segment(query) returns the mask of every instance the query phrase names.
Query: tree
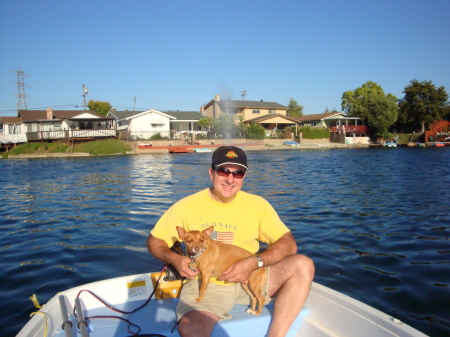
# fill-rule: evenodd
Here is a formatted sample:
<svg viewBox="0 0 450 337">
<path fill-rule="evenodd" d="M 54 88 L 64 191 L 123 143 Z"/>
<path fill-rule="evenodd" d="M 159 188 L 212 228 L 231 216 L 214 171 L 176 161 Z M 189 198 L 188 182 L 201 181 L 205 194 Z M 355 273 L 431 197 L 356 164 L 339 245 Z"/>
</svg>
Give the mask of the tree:
<svg viewBox="0 0 450 337">
<path fill-rule="evenodd" d="M 390 126 L 397 121 L 398 115 L 398 111 L 397 98 L 391 94 L 386 95 L 381 87 L 375 82 L 369 81 L 353 91 L 350 90 L 343 93 L 342 98 L 342 110 L 353 117 L 358 117 L 366 121 L 369 127 L 373 132 L 375 136 L 382 137 L 386 134 Z"/>
<path fill-rule="evenodd" d="M 265 131 L 264 127 L 257 123 L 253 123 L 249 126 L 248 131 L 248 138 L 251 139 L 264 139 L 265 137 Z"/>
<path fill-rule="evenodd" d="M 212 127 L 213 127 L 217 124 L 217 120 L 211 117 L 205 117 L 203 118 L 202 118 L 197 122 L 198 126 L 199 126 L 210 129 Z"/>
<path fill-rule="evenodd" d="M 444 86 L 438 88 L 430 81 L 424 81 L 420 82 L 414 78 L 405 88 L 403 92 L 405 94 L 404 98 L 399 101 L 399 117 L 398 126 L 403 130 L 409 132 L 421 129 L 424 133 L 424 128 L 429 126 L 435 121 L 449 118 L 450 106 L 448 100 L 449 96 Z"/>
<path fill-rule="evenodd" d="M 291 98 L 290 99 L 290 103 L 289 101 L 287 112 L 287 116 L 303 116 L 303 109 L 304 107 L 298 104 L 298 103 L 295 99 Z"/>
<path fill-rule="evenodd" d="M 105 102 L 99 101 L 89 100 L 88 105 L 88 107 L 90 110 L 94 110 L 99 114 L 103 116 L 106 116 L 109 111 L 110 111 L 112 107 L 110 103 L 109 102 Z"/>
</svg>

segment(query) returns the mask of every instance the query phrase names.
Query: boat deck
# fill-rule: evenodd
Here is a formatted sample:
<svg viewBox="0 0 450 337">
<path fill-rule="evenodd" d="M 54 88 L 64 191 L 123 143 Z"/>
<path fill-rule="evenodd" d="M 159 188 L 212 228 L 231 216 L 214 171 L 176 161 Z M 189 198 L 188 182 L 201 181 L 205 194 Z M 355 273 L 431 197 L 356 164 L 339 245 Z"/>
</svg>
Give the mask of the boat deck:
<svg viewBox="0 0 450 337">
<path fill-rule="evenodd" d="M 85 314 L 90 317 L 97 316 L 109 316 L 113 315 L 123 317 L 136 324 L 141 328 L 140 334 L 157 334 L 174 337 L 180 337 L 175 325 L 176 320 L 175 311 L 178 299 L 170 299 L 158 300 L 152 299 L 147 306 L 133 314 L 129 315 L 122 315 L 114 312 L 104 307 L 100 307 L 88 310 Z M 253 316 L 246 313 L 248 306 L 240 305 L 235 305 L 231 312 L 232 319 L 219 322 L 215 327 L 211 336 L 214 337 L 235 336 L 258 337 L 266 335 L 268 330 L 273 312 L 273 305 L 269 304 L 263 310 L 261 316 Z M 121 337 L 131 335 L 128 331 L 128 323 L 117 319 L 108 318 L 106 319 L 89 319 L 86 317 L 89 324 L 88 331 L 90 337 Z M 296 320 L 287 336 L 294 337 L 301 324 L 303 318 L 309 315 L 309 310 L 304 308 Z M 123 311 L 131 311 L 145 302 L 143 301 L 136 301 L 126 304 L 114 305 Z M 69 318 L 73 323 L 73 336 L 78 336 L 75 330 L 77 319 L 72 313 Z M 55 332 L 55 337 L 66 337 L 65 333 L 62 328 L 58 328 Z M 131 327 L 131 331 L 135 333 L 139 331 L 136 327 Z"/>
</svg>

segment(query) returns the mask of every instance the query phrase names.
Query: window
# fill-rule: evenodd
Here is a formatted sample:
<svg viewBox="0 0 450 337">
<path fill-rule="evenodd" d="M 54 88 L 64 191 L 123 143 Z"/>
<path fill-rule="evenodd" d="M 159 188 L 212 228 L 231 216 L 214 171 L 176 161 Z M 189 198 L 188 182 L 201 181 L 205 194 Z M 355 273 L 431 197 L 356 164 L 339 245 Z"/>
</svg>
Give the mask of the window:
<svg viewBox="0 0 450 337">
<path fill-rule="evenodd" d="M 260 112 L 260 110 L 258 109 L 254 109 L 253 112 L 253 114 L 259 114 Z"/>
<path fill-rule="evenodd" d="M 270 109 L 269 112 L 269 114 L 275 114 L 276 112 L 276 110 L 272 109 Z"/>
<path fill-rule="evenodd" d="M 20 132 L 20 125 L 15 125 L 15 124 L 13 125 L 9 125 L 9 134 L 19 134 Z"/>
<path fill-rule="evenodd" d="M 152 128 L 163 128 L 164 126 L 164 124 L 157 123 L 153 123 L 151 124 Z"/>
</svg>

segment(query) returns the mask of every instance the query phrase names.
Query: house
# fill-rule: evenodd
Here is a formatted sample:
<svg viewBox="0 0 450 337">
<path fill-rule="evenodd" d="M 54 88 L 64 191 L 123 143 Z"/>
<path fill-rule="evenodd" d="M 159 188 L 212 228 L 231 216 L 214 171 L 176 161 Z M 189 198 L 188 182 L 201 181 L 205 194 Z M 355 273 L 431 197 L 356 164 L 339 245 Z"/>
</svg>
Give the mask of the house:
<svg viewBox="0 0 450 337">
<path fill-rule="evenodd" d="M 218 119 L 221 114 L 231 114 L 235 116 L 235 120 L 239 121 L 240 117 L 245 122 L 254 118 L 269 115 L 273 115 L 277 114 L 286 116 L 287 107 L 275 102 L 256 101 L 236 100 L 229 100 L 231 99 L 221 100 L 220 95 L 215 95 L 214 99 L 201 108 L 202 111 L 206 116 Z"/>
<path fill-rule="evenodd" d="M 17 143 L 31 141 L 46 141 L 74 139 L 100 139 L 116 137 L 115 124 L 113 119 L 104 117 L 91 110 L 86 111 L 78 110 L 53 110 L 49 108 L 46 110 L 18 110 L 18 117 L 2 117 L 3 129 L 2 142 L 7 141 L 13 143 Z M 15 141 L 11 135 L 18 137 Z"/>
<path fill-rule="evenodd" d="M 174 138 L 180 138 L 180 134 L 190 134 L 194 133 L 197 135 L 206 135 L 208 130 L 203 127 L 197 125 L 200 119 L 205 117 L 200 112 L 194 111 L 166 111 L 165 113 L 175 118 L 175 119 L 170 121 L 170 128 Z"/>
<path fill-rule="evenodd" d="M 306 126 L 322 128 L 327 128 L 331 129 L 331 132 L 346 133 L 352 133 L 364 135 L 368 134 L 368 127 L 364 125 L 364 121 L 358 117 L 351 117 L 347 116 L 344 112 L 337 112 L 333 113 L 313 114 L 298 117 L 290 117 L 294 120 L 301 126 Z"/>
<path fill-rule="evenodd" d="M 153 137 L 166 137 L 170 138 L 170 121 L 176 118 L 155 109 L 150 109 L 142 112 L 128 111 L 110 111 L 107 115 L 107 117 L 114 118 L 117 124 L 117 129 L 120 133 L 122 139 L 132 140 L 149 139 Z"/>
<path fill-rule="evenodd" d="M 197 134 L 206 134 L 207 130 L 197 125 L 198 120 L 203 117 L 199 112 L 187 111 L 169 111 L 163 112 L 152 109 L 143 112 L 125 111 L 110 111 L 107 116 L 115 119 L 118 125 L 117 129 L 121 134 L 121 138 L 130 140 L 147 139 L 151 139 L 156 137 L 181 138 L 181 134 L 189 135 L 193 133 Z"/>
<path fill-rule="evenodd" d="M 287 127 L 291 127 L 295 128 L 298 124 L 297 120 L 293 117 L 280 114 L 269 114 L 244 121 L 249 124 L 257 123 L 264 127 L 266 136 L 271 136 L 276 134 L 278 130 L 281 130 Z"/>
<path fill-rule="evenodd" d="M 23 143 L 27 142 L 25 127 L 20 117 L 9 117 L 3 116 L 5 117 L 0 117 L 0 144 L 14 144 Z"/>
</svg>

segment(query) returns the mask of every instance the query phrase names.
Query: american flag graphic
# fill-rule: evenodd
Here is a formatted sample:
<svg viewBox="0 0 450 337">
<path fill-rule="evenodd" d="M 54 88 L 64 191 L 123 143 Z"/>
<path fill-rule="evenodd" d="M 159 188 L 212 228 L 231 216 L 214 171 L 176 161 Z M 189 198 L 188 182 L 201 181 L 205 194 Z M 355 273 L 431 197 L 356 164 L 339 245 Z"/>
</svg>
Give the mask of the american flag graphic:
<svg viewBox="0 0 450 337">
<path fill-rule="evenodd" d="M 224 243 L 228 244 L 232 244 L 233 242 L 234 236 L 234 232 L 219 232 L 215 231 L 211 234 L 210 238 L 214 240 L 217 240 Z"/>
</svg>

